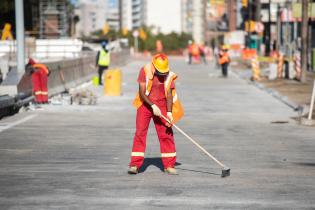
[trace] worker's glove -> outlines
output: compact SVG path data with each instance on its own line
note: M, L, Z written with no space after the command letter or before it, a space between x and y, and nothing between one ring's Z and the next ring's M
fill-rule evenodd
M167 117L169 121L170 122L166 122L166 126L171 127L173 122L173 117L172 112L167 112Z
M167 112L167 117L172 124L173 121L173 117L172 112Z
M152 111L153 109L153 114L156 116L161 116L161 111L158 106L157 107L154 103L152 106L151 104Z

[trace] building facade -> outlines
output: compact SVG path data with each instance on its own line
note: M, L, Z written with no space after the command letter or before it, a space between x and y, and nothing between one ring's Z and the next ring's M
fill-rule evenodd
M93 32L102 29L106 23L107 17L107 1L101 0L80 0L78 3L75 13L79 16L80 19L76 26L76 37L88 36Z
M131 6L132 16L131 14L132 20L132 29L136 29L141 27L144 23L145 15L146 12L144 11L146 10L145 5L145 0L131 0Z
M182 0L181 9L181 19L182 31L187 33L192 34L193 38L196 43L201 43L205 42L206 26L206 19L207 1L205 0Z
M132 20L132 0L119 0L122 2L121 9L121 21L122 28L130 30L132 30L132 25L133 27Z

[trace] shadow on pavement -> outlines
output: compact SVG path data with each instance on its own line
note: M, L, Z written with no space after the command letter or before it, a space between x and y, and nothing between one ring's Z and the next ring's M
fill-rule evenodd
M164 168L160 157L154 157L152 158L144 158L144 161L142 165L139 169L139 173L141 173L145 171L150 165L156 166L158 168L163 172L164 172ZM176 166L181 165L181 163L176 162L175 165Z
M221 174L215 173L204 171L195 170L182 168L176 167L176 169L184 171L187 171L199 173L209 174L219 176L221 176Z
M311 167L315 167L315 163L305 162L298 162L293 164L296 164L294 165L306 166Z

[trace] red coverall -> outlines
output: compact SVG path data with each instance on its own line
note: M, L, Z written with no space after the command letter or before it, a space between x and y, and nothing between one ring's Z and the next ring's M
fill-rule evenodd
M48 103L48 87L47 89L48 81L48 73L45 69L41 68L40 67L40 72L41 72L40 76L41 80L42 102L44 103Z
M162 162L165 169L169 167L174 168L176 160L176 152L173 134L172 128L165 126L166 122L159 117L153 115L153 112L150 106L144 103L137 109L136 124L136 131L133 144L130 166L135 166L139 169L143 163L144 159L144 155L146 147L146 138L151 118L153 119L160 144L160 149L162 158ZM167 102L164 89L164 79L159 79L159 77L155 75L153 78L152 88L150 93L148 97L152 102L160 108L162 115L166 116L167 108ZM138 83L145 83L146 81L144 69L142 68L140 71L138 78ZM171 88L175 87L174 83L172 83Z
M42 103L43 101L41 90L41 71L37 69L35 69L34 74L33 72L31 79L32 77L32 86L33 92L35 96L35 102L38 103Z
M36 75L34 76L36 79L34 79L33 86L36 87L37 91L33 91L35 92L35 100L36 102L43 103L48 103L48 87L47 89L48 81L48 77L49 71L47 67L43 64L33 64L33 66L35 69ZM36 98L37 94L39 99L38 102L36 99ZM37 78L37 76L38 77L38 81Z

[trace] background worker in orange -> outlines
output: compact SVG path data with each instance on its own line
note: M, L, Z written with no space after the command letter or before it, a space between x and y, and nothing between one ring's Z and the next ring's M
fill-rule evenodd
M35 96L35 102L38 103L43 104L48 103L48 81L49 71L45 64L36 63L32 58L30 58L28 64L29 65L31 65L33 69L32 74L32 80L33 92Z
M174 81L177 77L175 73L169 71L168 57L163 54L158 54L153 57L152 63L146 65L141 69L138 77L139 91L134 101L134 104L137 109L136 126L136 131L133 144L130 166L128 172L130 174L137 174L139 169L143 163L146 146L146 137L151 118L153 119L160 143L161 156L163 165L166 172L173 175L178 174L174 168L176 160L176 152L172 128L170 124L159 117L162 115L167 117L171 123L180 119L183 115L183 111L177 95L176 93Z
M32 66L36 63L35 62L34 60L30 58L27 65L31 69L30 74L31 72L32 89L33 94L35 98L34 101L39 104L42 103L41 85L41 83L40 74L41 74L39 70L37 70Z
M219 53L219 64L221 65L222 69L222 75L223 77L227 77L228 75L228 66L230 62L230 58L228 52L228 47L226 46L222 46Z
M189 55L189 64L191 64L193 60L191 59L194 59L198 64L200 61L200 51L198 46L195 42L190 40L189 43L188 49Z

